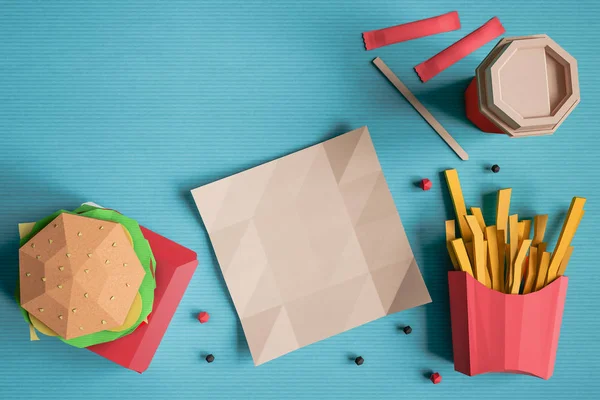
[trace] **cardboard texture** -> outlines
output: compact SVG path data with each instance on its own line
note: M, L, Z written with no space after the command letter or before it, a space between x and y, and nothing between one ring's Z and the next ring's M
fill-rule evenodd
M71 339L117 327L123 324L141 285L145 272L134 251L127 233L120 224L81 216L62 213L20 248L19 255L20 302L23 308L54 332L65 339Z
M148 368L198 264L196 253L168 239L141 226L142 234L149 242L156 259L156 285L154 302L152 312L148 317L148 323L142 323L133 333L113 341L88 347L89 350L126 368L142 373Z
M496 16L477 29L434 56L418 65L414 68L422 82L426 82L441 72L462 59L505 32L504 28Z
M464 272L450 271L448 275L454 360L455 370L470 376L492 372L528 374L548 380L553 373L568 282L568 278L562 277L540 291L524 295L513 295L500 293L486 287Z
M410 40L441 33L460 29L460 22L458 13L454 11L445 14L421 20L411 22L395 26L367 32L363 32L363 39L366 50L371 50L388 45Z
M486 80L487 106L507 124L514 129L529 130L555 126L579 101L579 91L576 60L547 36L542 38L532 38L528 40L517 40L507 44L490 67L485 72Z
M506 133L512 137L518 137L549 134L554 133L560 125L580 101L577 61L556 43L546 35L533 35L502 39L476 69L476 79L470 84L465 93L467 116L480 129L486 132Z
M254 362L258 365L300 348L392 313L431 302L430 297L417 265L383 174L367 128L363 127L332 139L191 191L210 237L217 258L241 322Z
M456 141L422 104L381 59L377 56L372 62L396 88L415 109L458 156L463 160L468 160L468 155Z

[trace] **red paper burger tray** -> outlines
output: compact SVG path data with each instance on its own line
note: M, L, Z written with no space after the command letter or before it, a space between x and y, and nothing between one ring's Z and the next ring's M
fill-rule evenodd
M505 294L487 288L467 273L459 271L451 271L448 275L454 360L455 370L470 376L491 372L526 374L549 380L553 373L568 282L568 277L561 277L539 291L524 295Z
M156 260L156 282L155 297L152 311L148 318L148 323L142 323L134 332L117 340L88 347L89 350L126 368L142 373L148 368L174 314L193 275L198 264L197 257L195 252L141 226L142 233L149 242Z

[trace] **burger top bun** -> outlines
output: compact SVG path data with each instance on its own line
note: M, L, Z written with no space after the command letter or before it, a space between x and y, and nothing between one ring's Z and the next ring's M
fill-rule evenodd
M146 273L134 250L130 235L121 224L65 213L57 217L20 248L19 255L20 300L22 307L62 338L71 339L121 326L124 322Z

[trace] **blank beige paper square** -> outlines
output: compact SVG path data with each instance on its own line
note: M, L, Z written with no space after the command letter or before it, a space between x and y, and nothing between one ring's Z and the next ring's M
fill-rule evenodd
M254 362L258 365L305 346L398 311L424 304L431 301L410 247L397 211L383 174L367 128L363 127L319 144L201 187L191 190L209 235L227 285L240 318Z

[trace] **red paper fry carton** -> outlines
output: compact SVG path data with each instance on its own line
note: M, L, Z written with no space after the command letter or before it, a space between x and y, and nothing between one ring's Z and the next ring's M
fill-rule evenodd
M455 370L470 376L491 372L527 374L549 380L553 373L568 282L568 278L563 276L537 292L523 295L506 294L487 288L467 273L460 271L448 272L453 347Z

